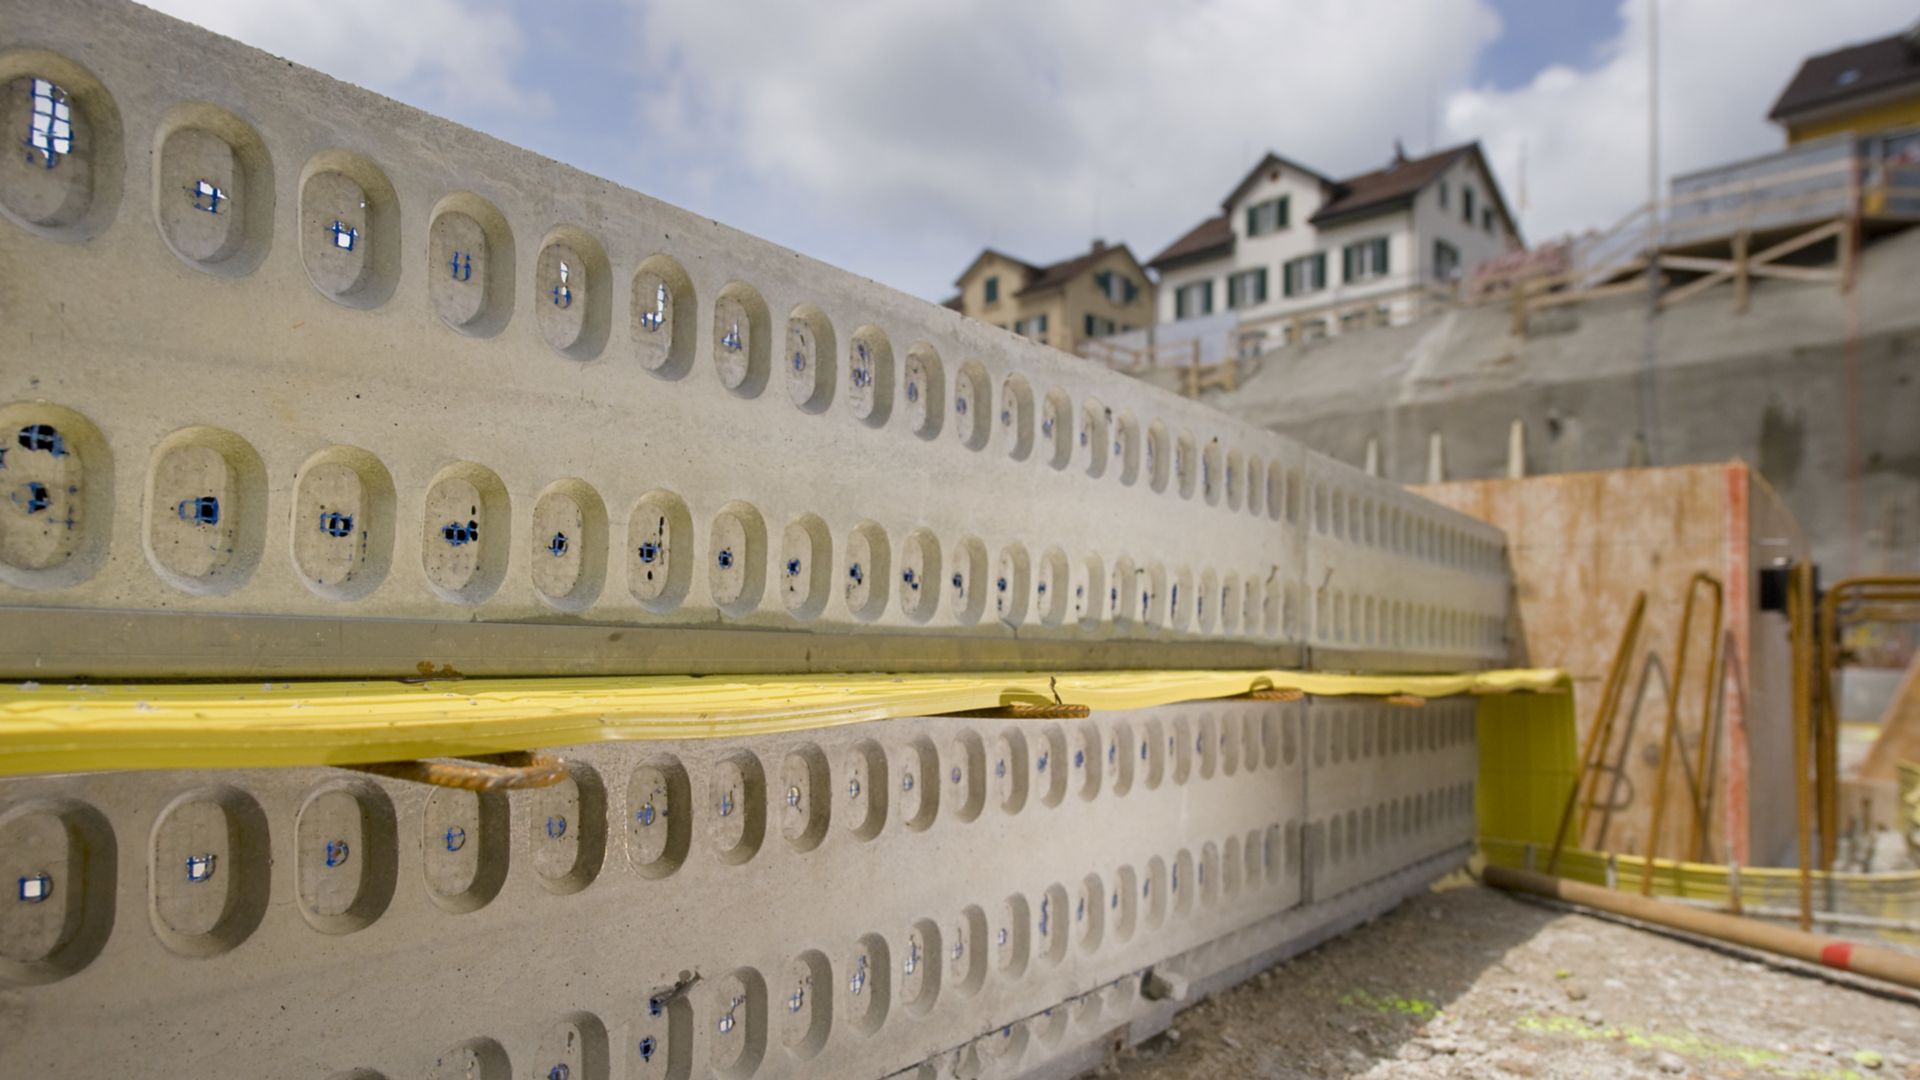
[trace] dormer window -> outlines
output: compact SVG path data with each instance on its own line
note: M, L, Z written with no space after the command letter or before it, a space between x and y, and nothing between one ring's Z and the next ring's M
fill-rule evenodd
M1279 231L1287 227L1289 223L1289 203L1287 195L1247 207L1247 233L1251 238Z

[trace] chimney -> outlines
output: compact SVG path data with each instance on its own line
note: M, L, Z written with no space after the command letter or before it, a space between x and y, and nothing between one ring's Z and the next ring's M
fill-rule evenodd
M1092 251L1097 252L1104 251L1107 246L1106 241L1101 238L1095 238L1092 242Z

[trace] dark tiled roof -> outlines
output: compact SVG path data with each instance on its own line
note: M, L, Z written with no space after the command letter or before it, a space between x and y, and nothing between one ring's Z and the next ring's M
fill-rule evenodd
M992 248L984 248L978 256L969 263L967 267L955 281L956 286L962 283L982 261L990 257L996 257L1016 265L1031 275L1038 275L1043 269Z
M1806 59L1774 104L1768 118L1781 122L1797 114L1908 85L1920 93L1920 24L1902 33Z
M1309 219L1312 224L1318 225L1410 199L1436 178L1462 155L1477 150L1477 144L1465 144L1415 159L1398 161L1388 167L1342 180L1336 185L1334 195Z
M1492 175L1476 142L1453 147L1416 159L1397 161L1391 166L1338 181L1325 181L1328 198L1308 221L1315 226L1390 207L1410 200L1465 154L1474 156L1490 180ZM1232 252L1235 240L1230 211L1204 221L1157 254L1148 265L1161 268ZM1320 175L1269 153L1228 200L1229 208L1261 171L1278 162L1315 176ZM1490 194L1504 222L1518 237L1518 228L1496 183L1492 184Z
M1037 268L1036 275L1021 288L1017 295L1028 295L1061 286L1088 270L1095 262L1115 252L1122 252L1137 268L1138 264L1125 244L1111 246L1098 243L1087 252L1060 262Z
M1311 168L1270 151L1243 178L1222 203L1222 209L1229 212L1231 208L1262 175L1277 167L1285 167L1313 178L1328 187L1336 186L1338 182Z
M941 302L941 306L956 311L963 311L963 294L956 294L947 298Z
M1230 217L1224 213L1200 223L1153 258L1148 265L1159 268L1192 259L1232 251L1234 240Z

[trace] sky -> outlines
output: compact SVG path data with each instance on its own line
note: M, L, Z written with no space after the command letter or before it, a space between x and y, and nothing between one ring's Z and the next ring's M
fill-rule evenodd
M1911 0L966 0L958 4L906 0L301 0L149 0L161 10L917 295L940 300L983 245L1040 263L1083 252L1094 238L1128 243L1143 262L1208 215L1268 149L1338 177L1383 166L1399 141L1410 155L1479 139L1531 243L1611 224L1647 198L1648 4L1658 2L1661 175L1670 176L1778 148L1783 138L1764 116L1804 56L1896 32L1920 17Z

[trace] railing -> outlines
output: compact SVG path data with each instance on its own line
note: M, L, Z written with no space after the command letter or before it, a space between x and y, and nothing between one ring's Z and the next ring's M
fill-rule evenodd
M1432 311L1453 307L1458 301L1458 291L1452 284L1420 284L1397 290L1243 322L1233 333L1231 355L1247 360L1283 348L1369 328L1399 325ZM1395 310L1403 304L1409 309L1406 317L1399 317Z
M1651 289L1646 274L1661 274L1659 307L1668 308L1726 282L1734 287L1736 311L1749 307L1753 278L1850 284L1856 269L1862 220L1920 222L1920 132L1871 140L1827 141L1764 158L1673 180L1673 196L1657 204L1641 204L1608 230L1576 241L1568 271L1513 281L1503 292L1483 291L1472 303L1505 301L1513 307L1513 333L1524 337L1531 313L1547 309ZM1836 241L1830 265L1807 264L1803 253L1826 241ZM1685 248L1711 251L1724 242L1727 254L1685 254ZM1753 251L1756 236L1772 242Z
M1160 343L1150 342L1144 346L1130 346L1102 338L1085 339L1078 343L1079 355L1102 363L1114 370L1134 374L1164 366L1199 363L1202 355L1202 338L1194 337L1179 341Z

